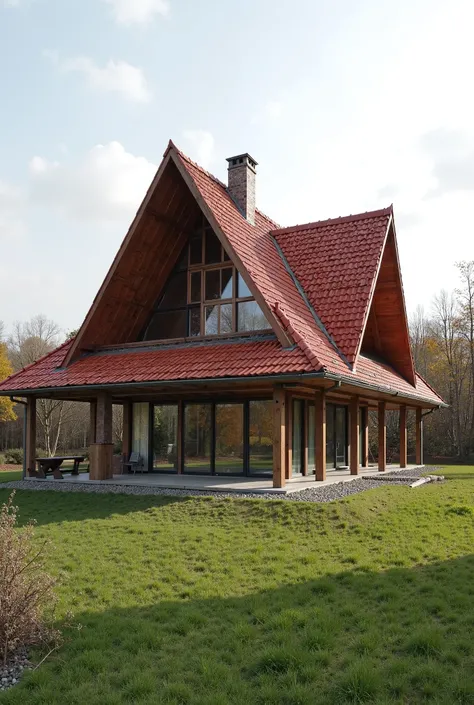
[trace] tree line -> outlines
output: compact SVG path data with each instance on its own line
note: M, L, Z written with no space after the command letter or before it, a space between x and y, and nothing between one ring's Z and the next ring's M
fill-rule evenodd
M452 292L442 291L435 297L429 313L419 307L409 321L412 348L416 369L450 406L425 417L425 447L428 457L445 457L468 461L474 459L474 260L456 264L459 277L458 287ZM0 321L0 380L32 363L52 350L73 334L65 335L56 323L40 314L27 321L15 323L9 334ZM47 455L87 448L89 429L89 405L84 403L41 399L38 403L38 445ZM22 409L5 398L0 397L0 450L22 447ZM114 409L114 440L118 445L121 440L120 409ZM394 426L394 438L398 435Z

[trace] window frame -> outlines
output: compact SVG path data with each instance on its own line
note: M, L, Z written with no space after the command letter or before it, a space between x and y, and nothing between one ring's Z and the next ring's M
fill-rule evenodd
M269 332L273 332L270 323L267 319L267 327L251 330L239 330L238 323L238 304L253 302L261 309L254 296L238 296L238 280L241 275L220 242L220 262L205 263L206 251L206 236L209 232L217 239L213 230L203 216L200 225L193 230L185 247L187 255L181 254L177 265L186 263L186 270L182 267L172 270L158 300L153 307L150 317L140 337L142 342L172 342L247 336ZM184 336L173 338L146 338L147 331L155 314L160 313L176 313L180 311L186 311L186 332ZM220 271L220 288L222 288L222 272L225 268L232 271L232 296L224 298L212 299L206 299L206 273L210 271ZM186 304L160 309L159 305L165 295L165 291L173 274L186 271ZM218 316L217 333L206 333L206 307L218 308ZM232 330L221 332L221 306L227 304L232 305ZM191 263L191 242L197 238L201 237L201 263ZM191 309L200 308L200 335L191 335ZM192 299L192 274L200 273L200 288L201 298L199 302ZM262 315L266 318L262 310Z

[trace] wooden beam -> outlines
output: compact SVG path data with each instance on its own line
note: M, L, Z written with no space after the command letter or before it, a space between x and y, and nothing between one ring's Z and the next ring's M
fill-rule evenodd
M281 488L285 486L286 472L286 460L287 456L286 449L286 395L284 390L280 387L275 387L273 394L273 424L274 428L273 433L273 486L277 488Z
M378 467L379 471L385 471L386 469L386 403L382 401L378 403Z
M324 391L318 391L315 396L315 438L314 442L315 452L315 481L324 481L326 478L326 396Z
M36 397L28 397L27 401L26 430L26 446L24 450L26 461L26 467L27 475L31 477L35 475L36 442L36 422L37 418L36 413Z
M407 410L406 406L400 406L399 416L400 424L400 468L407 468Z
M285 441L286 453L285 478L289 480L292 476L293 464L293 400L290 394L286 394L286 437Z
M350 475L359 475L359 398L355 396L351 399L350 406Z
M416 457L415 459L416 465L424 465L423 450L423 423L422 410L419 406L416 409Z
M98 393L96 409L96 435L95 442L99 444L108 444L112 443L112 399L110 395L104 392Z

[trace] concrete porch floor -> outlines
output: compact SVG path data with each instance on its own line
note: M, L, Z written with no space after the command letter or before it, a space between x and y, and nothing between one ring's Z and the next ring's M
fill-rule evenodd
M396 465L388 465L386 472L379 472L378 467L359 468L359 475L350 475L349 470L345 469L327 470L327 480L316 483L314 476L300 476L287 480L285 488L273 488L272 477L236 477L193 475L179 475L152 473L120 474L114 475L112 479L103 481L90 480L88 472L75 476L65 473L63 480L55 480L51 475L44 479L28 478L29 481L34 480L40 482L61 482L105 484L160 487L168 489L197 490L210 492L265 493L284 494L296 492L316 487L320 487L342 482L349 482L361 477L374 476L381 477L389 473L400 471L400 467ZM405 470L412 470L421 466L409 465Z

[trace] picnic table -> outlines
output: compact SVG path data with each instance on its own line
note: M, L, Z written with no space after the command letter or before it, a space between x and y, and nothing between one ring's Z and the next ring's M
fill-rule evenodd
M72 475L79 475L79 464L85 460L85 456L56 456L58 457L42 458L35 458L39 470L35 471L35 476L44 479L48 473L52 473L55 479L63 479L63 476L60 470L62 463L67 460L72 460L73 464Z

